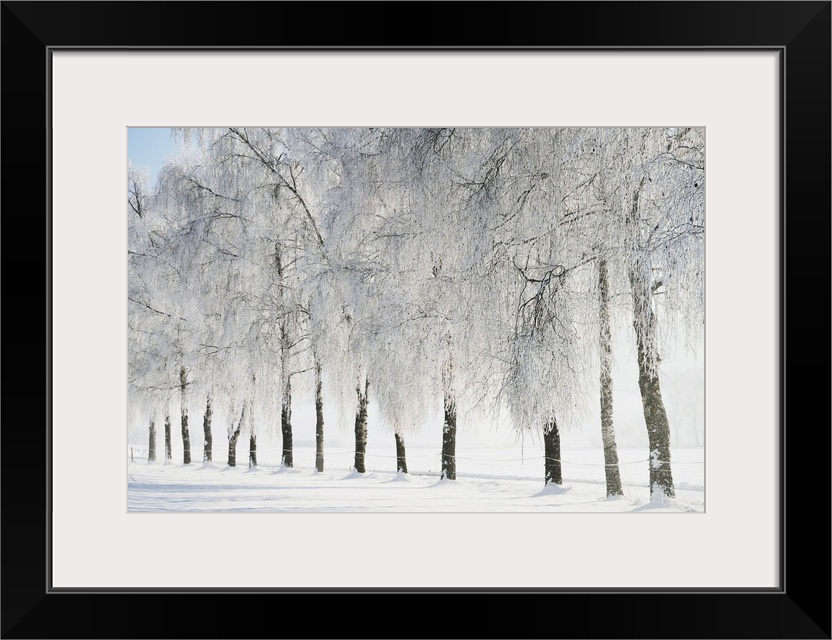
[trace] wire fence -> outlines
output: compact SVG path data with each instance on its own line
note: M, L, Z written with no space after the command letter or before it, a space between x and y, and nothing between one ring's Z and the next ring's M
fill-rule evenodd
M599 468L643 464L700 465L704 465L704 460L690 461L669 461L655 460L651 458L623 461L619 461L615 463L593 463L562 459L546 456L523 456L519 458L490 458L461 456L438 453L423 453L417 452L404 456L407 461L429 458L440 461L446 457L456 460L481 463L506 464L523 463L527 461L548 460L568 465ZM135 461L136 457L147 460L149 448L145 446L131 445L129 449L129 456L131 461ZM278 454L279 460L285 451L281 448L257 448L256 455L265 459L274 458L274 454ZM366 452L363 455L365 459L376 459L397 460L400 456ZM352 450L327 450L323 451L325 456L353 456L356 452ZM241 449L238 453L238 460L245 460L248 453L248 449ZM158 448L156 452L157 459L162 457Z

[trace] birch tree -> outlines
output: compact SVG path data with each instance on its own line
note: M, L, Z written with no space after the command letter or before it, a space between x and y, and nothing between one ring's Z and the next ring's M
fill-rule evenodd
M633 326L636 339L640 389L650 449L650 478L651 494L654 498L675 495L671 468L670 429L662 395L659 371L661 343L671 331L700 335L704 305L704 140L702 129L685 128L660 130L650 129L636 132L634 143L640 162L636 164L624 201L624 221L629 240L626 246L627 270L632 296Z
M171 444L170 402L178 387L174 373L176 326L182 319L170 305L163 291L165 284L176 274L176 266L171 262L168 241L170 226L159 210L157 194L151 190L145 170L131 166L128 169L128 263L130 276L128 280L128 352L128 390L132 405L146 407L149 413L149 459L155 458L156 415L164 415L165 463L172 459Z

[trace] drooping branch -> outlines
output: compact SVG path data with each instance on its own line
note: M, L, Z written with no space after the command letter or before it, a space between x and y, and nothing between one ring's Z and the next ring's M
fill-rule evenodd
M135 303L145 307L151 311L157 314L173 318L173 315L159 310L153 307L146 302L137 300L135 298L128 296L128 300ZM177 319L187 322L186 318L180 317Z

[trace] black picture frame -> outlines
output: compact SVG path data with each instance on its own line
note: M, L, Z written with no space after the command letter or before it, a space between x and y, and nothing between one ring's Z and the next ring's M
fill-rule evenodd
M829 417L830 163L830 1L820 2L624 2L458 3L266 3L2 2L2 280L3 304L2 508L2 638L197 637L441 637L830 638L830 421ZM50 177L50 52L64 48L99 50L132 48L429 48L482 50L500 48L778 50L781 64L780 365L781 541L779 589L574 590L383 590L361 589L289 591L153 590L58 592L49 585L51 376ZM223 610L243 612L222 622L199 612ZM399 616L396 626L381 625L381 612Z

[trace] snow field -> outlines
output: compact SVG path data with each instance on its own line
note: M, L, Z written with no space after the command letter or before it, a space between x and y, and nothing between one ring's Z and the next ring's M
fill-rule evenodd
M619 449L620 468L625 497L606 498L602 450L598 449L573 449L563 453L563 486L543 486L543 451L537 446L465 449L457 457L457 479L453 481L439 479L440 455L434 448L409 447L407 452L408 474L397 474L394 449L367 447L367 472L359 475L352 470L353 452L345 448L325 451L325 472L319 473L314 469L315 449L309 446L294 447L294 468L279 466L279 449L258 449L258 468L247 468L247 444L238 447L238 467L228 467L224 458L207 465L197 461L185 466L180 460L162 463L163 451L157 451L157 463L147 463L146 449L133 444L133 461L127 464L127 512L249 513L268 512L464 513L507 512L704 512L704 450L700 448L673 449L673 472L677 498L650 501L647 454L644 449ZM193 451L194 460L201 459L201 451Z

